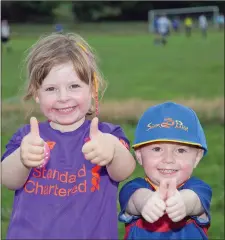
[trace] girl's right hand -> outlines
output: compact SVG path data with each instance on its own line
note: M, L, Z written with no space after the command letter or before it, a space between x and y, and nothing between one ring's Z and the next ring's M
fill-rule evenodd
M21 144L20 150L21 160L24 166L28 168L37 167L41 165L44 161L44 155L45 157L44 150L44 144L45 144L44 140L40 137L39 132L39 128L37 119L35 117L31 117L30 122L30 133L25 136L22 141Z

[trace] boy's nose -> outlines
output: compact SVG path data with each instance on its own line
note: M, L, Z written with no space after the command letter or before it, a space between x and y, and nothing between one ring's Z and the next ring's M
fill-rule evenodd
M165 151L165 152L163 156L163 162L168 163L175 163L175 160L172 152L168 151Z

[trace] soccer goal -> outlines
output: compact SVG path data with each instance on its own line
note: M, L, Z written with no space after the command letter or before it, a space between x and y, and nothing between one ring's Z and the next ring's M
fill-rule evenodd
M153 30L153 23L155 16L162 14L166 14L169 18L172 15L178 15L187 14L206 13L212 13L213 17L213 20L216 19L216 18L219 13L219 8L216 6L205 6L201 7L194 7L182 8L164 9L157 9L148 11L148 29L151 33ZM213 24L216 28L217 26L216 21L213 21Z

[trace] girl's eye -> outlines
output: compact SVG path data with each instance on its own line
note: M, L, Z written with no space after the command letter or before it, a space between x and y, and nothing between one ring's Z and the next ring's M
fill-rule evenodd
M50 87L45 90L47 91L54 91L56 89L54 87Z
M154 147L152 150L156 152L158 152L162 149L159 147Z
M69 87L72 89L75 89L79 87L81 87L77 84L73 84Z

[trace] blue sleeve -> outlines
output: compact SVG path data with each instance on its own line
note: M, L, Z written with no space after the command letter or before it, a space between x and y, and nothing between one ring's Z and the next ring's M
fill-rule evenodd
M195 192L198 196L204 209L208 219L206 220L201 218L197 216L191 216L191 218L193 218L199 226L205 226L209 224L210 224L211 218L210 211L210 207L212 196L212 190L210 186L198 178L193 177L184 185L184 189L189 189Z
M129 223L134 220L140 217L136 216L129 216L125 215L125 211L130 198L135 191L141 188L145 188L149 189L149 185L148 184L144 179L140 178L137 178L125 184L121 189L119 194L119 198L120 206L121 210L118 217L119 221L126 223Z
M30 125L25 125L25 126L19 129L12 137L9 141L7 145L6 146L6 150L3 155L2 154L1 161L2 161L12 153L18 148L20 147L21 143L22 140L24 136L28 134L30 130Z

